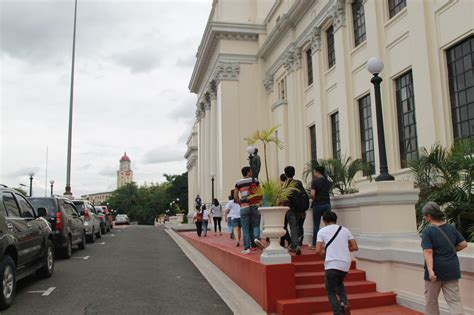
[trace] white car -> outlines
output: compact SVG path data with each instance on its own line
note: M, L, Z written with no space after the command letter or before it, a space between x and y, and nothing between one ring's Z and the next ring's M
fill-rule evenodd
M118 214L115 219L115 223L116 225L123 224L129 225L130 223L129 217L125 214Z

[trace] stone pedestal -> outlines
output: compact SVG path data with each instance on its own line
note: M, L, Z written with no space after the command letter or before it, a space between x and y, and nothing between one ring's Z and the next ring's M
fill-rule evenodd
M177 214L176 215L177 219L177 223L179 223L179 224L183 223L184 214L180 213L179 213Z
M287 207L260 207L259 210L262 217L263 227L263 236L270 238L270 245L264 249L260 259L261 263L268 265L273 264L286 264L291 263L291 257L286 249L281 247L279 243L280 239L286 232L284 229L284 221L285 215L289 208Z

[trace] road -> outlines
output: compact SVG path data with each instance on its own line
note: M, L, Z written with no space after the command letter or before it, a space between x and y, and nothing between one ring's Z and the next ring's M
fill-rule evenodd
M214 314L231 314L231 311L191 262L187 258L163 229L149 226L131 226L115 230L105 235L94 244L87 244L86 250L75 250L70 260L56 260L54 275L50 279L40 280L32 277L19 281L16 298L12 306L1 314Z

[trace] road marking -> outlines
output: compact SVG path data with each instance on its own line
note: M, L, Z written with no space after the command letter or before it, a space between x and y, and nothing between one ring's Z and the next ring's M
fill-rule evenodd
M48 296L54 291L55 287L51 287L47 289L42 295L43 296Z
M74 257L72 258L87 260L91 257L90 256L87 256L83 257Z
M46 290L29 291L27 292L30 293L36 294L41 293L42 295L43 296L48 296L54 291L56 287L51 287Z
M113 237L116 235L112 234L109 236Z
M107 243L105 242L103 242L98 244L102 245L105 245Z

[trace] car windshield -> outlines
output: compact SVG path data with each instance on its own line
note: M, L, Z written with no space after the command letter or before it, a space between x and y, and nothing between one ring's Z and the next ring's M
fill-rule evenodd
M84 210L86 207L84 203L85 202L77 201L73 201L73 203L76 207L78 210L80 214L80 215L84 215Z
M47 209L48 217L55 217L56 213L56 203L54 199L52 198L29 198L29 200L33 206L36 210L36 212L39 208L43 208Z
M101 214L103 213L103 209L99 207L95 207L96 211Z

